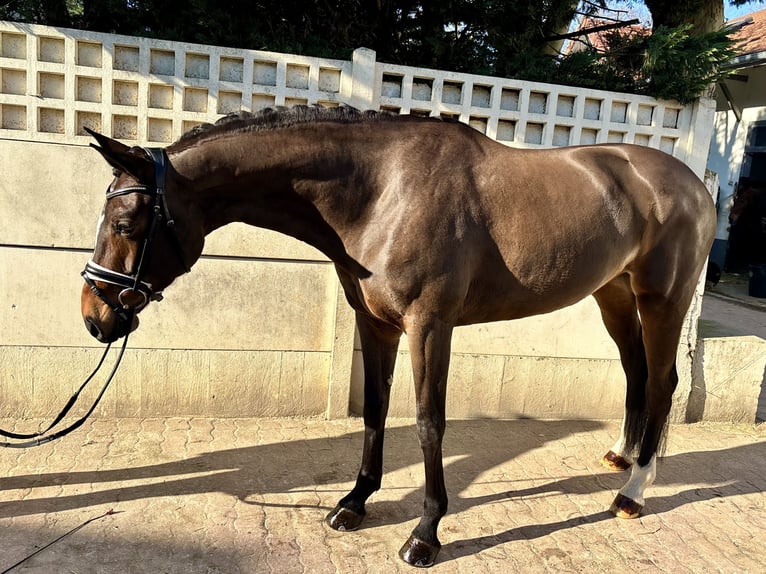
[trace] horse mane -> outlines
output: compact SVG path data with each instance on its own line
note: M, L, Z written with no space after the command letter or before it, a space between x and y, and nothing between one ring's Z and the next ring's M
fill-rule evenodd
M400 116L389 112L361 111L349 106L342 106L327 108L318 105L314 106L298 105L300 106L267 108L254 113L243 111L231 113L222 117L213 124L207 123L196 126L185 133L169 147L167 151L179 151L208 139L224 134L252 132L286 128L296 125L309 123L328 122L351 124L366 121L405 121L416 116Z

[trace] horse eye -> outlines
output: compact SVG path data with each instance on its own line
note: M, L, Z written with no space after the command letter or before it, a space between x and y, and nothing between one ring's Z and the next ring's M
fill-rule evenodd
M133 231L133 227L128 223L123 221L119 221L113 224L114 232L118 235L122 235L127 236Z

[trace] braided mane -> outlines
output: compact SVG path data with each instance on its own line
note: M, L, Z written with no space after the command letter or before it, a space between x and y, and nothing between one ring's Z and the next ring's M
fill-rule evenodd
M351 107L343 106L328 108L317 106L295 106L287 107L267 108L254 113L244 111L236 112L224 116L212 124L207 123L196 126L184 134L168 148L168 151L178 151L205 140L224 134L252 132L285 128L300 124L322 122L355 123L365 121L401 121L412 116L398 116L387 112L367 111L363 112Z

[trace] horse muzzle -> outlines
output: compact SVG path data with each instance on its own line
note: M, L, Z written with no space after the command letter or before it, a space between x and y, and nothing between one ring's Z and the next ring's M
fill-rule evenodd
M111 343L128 334L136 330L139 324L139 319L133 312L127 321L121 317L114 317L114 320L105 322L99 320L93 316L87 314L84 318L85 326L89 333L101 343Z

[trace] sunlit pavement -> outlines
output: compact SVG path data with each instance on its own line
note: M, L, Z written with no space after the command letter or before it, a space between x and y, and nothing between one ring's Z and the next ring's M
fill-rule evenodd
M323 525L323 517L350 487L358 469L363 425L359 419L332 421L297 419L98 419L60 441L25 450L0 450L0 572L89 520L96 519L36 554L12 572L143 573L413 572L396 555L422 510L422 462L412 420L391 420L387 433L384 487L370 499L362 529L340 534ZM699 424L674 426L643 516L636 520L617 520L605 511L628 474L608 472L597 460L613 442L619 423L595 421L452 421L448 425L444 451L450 510L439 529L443 547L433 572L763 572L766 542L766 425Z

